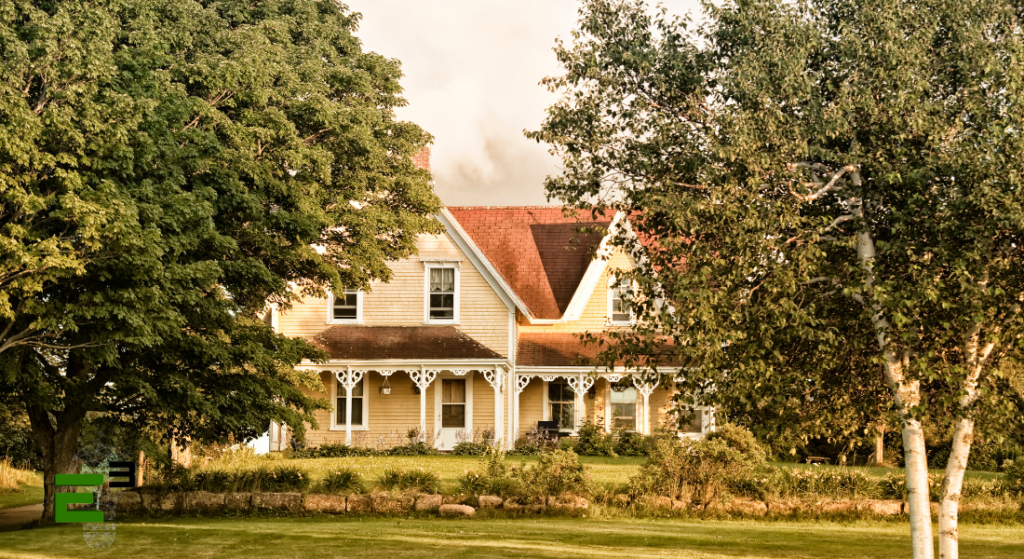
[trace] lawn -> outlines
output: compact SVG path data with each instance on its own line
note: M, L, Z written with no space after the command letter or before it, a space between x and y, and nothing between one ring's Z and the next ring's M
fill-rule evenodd
M34 504L43 502L43 488L42 477L40 473L36 472L33 481L28 484L22 485L19 491L11 492L6 492L0 491L0 510L15 507Z
M904 523L867 522L841 523L604 519L533 518L468 520L355 518L186 518L118 523L115 543L103 552L85 548L80 526L62 526L0 534L0 558L103 557L159 559L168 558L244 557L250 559L274 557L331 558L477 558L510 557L617 559L622 557L730 559L798 557L832 559L836 557L903 558L910 556L908 529ZM974 558L1024 557L1024 527L967 525L961 526L962 555Z

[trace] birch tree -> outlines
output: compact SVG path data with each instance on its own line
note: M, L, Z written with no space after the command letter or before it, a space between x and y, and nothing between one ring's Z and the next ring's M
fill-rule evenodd
M681 356L700 367L682 372L682 390L707 402L777 398L770 385L814 385L822 380L812 367L792 367L787 350L800 345L827 360L840 349L863 352L888 388L884 402L898 417L904 445L913 556L922 559L934 556L923 420L929 412L955 417L955 441L942 483L939 523L940 556L957 558L957 509L977 415L1005 408L998 398L1006 383L1000 371L1004 358L1020 351L1024 217L1022 124L1021 5L1010 1L878 0L745 1L703 5L707 21L701 27L636 1L586 0L572 43L555 46L565 74L544 81L562 96L532 138L550 143L565 171L547 181L548 194L582 207L613 206L632 213L634 233L618 240L646 258L646 267L636 274L638 325L605 352L640 364L659 351L659 337L669 335Z

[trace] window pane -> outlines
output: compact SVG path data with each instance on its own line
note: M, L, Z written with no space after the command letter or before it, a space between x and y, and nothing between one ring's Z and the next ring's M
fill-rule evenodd
M634 401L633 403L618 403L612 405L612 425L613 429L626 429L628 430L636 428L636 405Z
M442 380L442 403L466 403L465 395L466 391L465 386L465 380Z
M679 424L679 430L685 433L702 433L702 428L703 410L687 410L680 413Z
M575 399L575 395L565 381L553 381L549 383L549 402L573 402Z
M570 403L555 403L551 405L551 421L557 421L560 429L572 429L575 425L575 420L574 405Z
M344 426L346 422L346 399L343 397L337 399L336 408L337 413L335 421L337 425Z
M465 428L465 404L442 404L442 428Z
M333 311L333 315L335 319L354 319L358 318L358 293L354 291L347 291L335 296Z

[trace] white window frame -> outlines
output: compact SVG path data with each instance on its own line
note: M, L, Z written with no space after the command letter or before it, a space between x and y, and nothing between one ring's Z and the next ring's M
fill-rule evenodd
M701 438L705 436L714 429L713 406L695 405L690 407L695 411L701 411L701 431L697 433L678 431L678 436L681 438Z
M568 381L564 378L557 378L552 381L544 381L543 388L543 414L542 412L543 421L551 421L551 404L549 388L552 382L562 382L568 384ZM585 409L585 402L581 402L581 398L573 390L573 401L572 399L574 421L578 417L577 412L581 409ZM570 428L559 428L559 433L566 434L573 434L577 432L577 425ZM564 404L565 400L558 401ZM583 408L579 408L582 404Z
M346 424L337 422L337 399L339 380L332 374L331 379L330 400L331 404L330 411L330 431L346 431ZM368 381L369 373L368 370L360 381L363 389L362 425L352 425L351 431L369 431L368 415L370 398L369 399Z
M326 324L352 324L359 325L363 324L363 296L364 294L362 290L356 290L357 300L357 307L356 318L353 319L347 318L338 319L334 317L334 312L335 294L331 291L328 296L327 315Z
M608 432L614 432L613 419L614 413L613 411L614 407L611 398L614 391L613 386L615 383L607 380L606 397L606 408L607 412L606 419L608 423L607 428ZM634 414L633 416L634 422L632 430L640 432L640 415L642 407L642 397L634 386L633 388L636 393L634 406Z
M612 325L631 325L635 324L635 314L631 307L630 312L630 319L627 321L614 320L613 305L613 296L619 284L618 276L610 275L609 278L607 292L607 314L606 316L607 324ZM632 281L633 292L635 293L636 284Z
M460 277L461 267L459 261L437 261L433 262L424 262L424 320L423 324L433 324L456 325L460 324L460 317L461 281ZM430 318L430 273L432 269L454 269L454 301L453 318Z

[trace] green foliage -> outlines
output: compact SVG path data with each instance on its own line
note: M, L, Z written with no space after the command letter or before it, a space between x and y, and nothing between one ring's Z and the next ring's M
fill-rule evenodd
M579 430L578 437L573 450L578 456L616 456L615 446L616 446L615 436L611 434L606 434L598 425L586 420Z
M207 467L186 469L181 467L173 468L165 477L162 483L154 484L179 491L236 492L304 492L309 488L310 482L309 474L300 468L283 464L272 466L262 465L251 468L211 468Z
M491 445L484 443L462 442L455 445L450 454L461 456L476 456L485 454Z
M519 475L527 492L540 496L555 496L569 493L582 496L589 495L592 490L590 476L587 472L587 468L579 462L578 455L571 451L557 450L549 453L541 454L537 463L518 470Z
M614 242L631 251L642 238L645 260L634 274L636 327L614 333L602 362L640 368L668 353L693 366L681 378L679 405L714 404L734 420L769 436L793 428L800 437L862 444L875 422L892 428L905 418L921 419L940 433L962 418L977 420L977 434L998 433L1010 418L1022 416L1022 399L1012 394L1003 358L1020 353L1024 319L1018 309L1024 286L1024 187L1024 111L1014 110L1024 93L1024 65L1007 63L1024 55L1018 3L1005 0L979 2L848 0L705 2L705 23L698 27L635 0L586 0L573 41L555 46L564 74L543 81L560 95L540 130L527 136L550 143L564 170L546 181L547 194L588 210L599 199L628 214L635 236L624 234ZM665 338L688 341L665 347Z
M764 463L764 455L750 432L738 427L723 429L720 436L696 440L661 437L655 439L649 448L649 458L638 474L630 479L630 489L633 494L658 494L689 501L705 509L726 490L729 485L752 475L756 469Z
M1019 494L1024 494L1024 457L1021 457L1011 463L1009 467L1005 468L1004 474L1007 487L1011 490Z
M471 495L496 495L505 498L522 496L527 493L522 479L521 468L508 464L503 453L495 449L489 449L482 457L479 470L469 470L457 480L459 491L464 494Z
M351 469L340 469L328 473L324 478L321 484L321 488L325 493L336 494L354 494L362 493L364 489L362 474L358 473Z
M391 468L385 471L378 482L379 487L386 490L398 490L434 494L441 492L441 479L435 472L427 471L421 468L412 470L400 470Z
M435 448L422 441L417 441L404 445L394 447L386 451L387 455L392 456L408 456L431 455L436 455L441 453Z
M614 454L622 456L646 456L648 452L648 448L650 439L637 432L633 431L624 431L617 434L615 439Z

